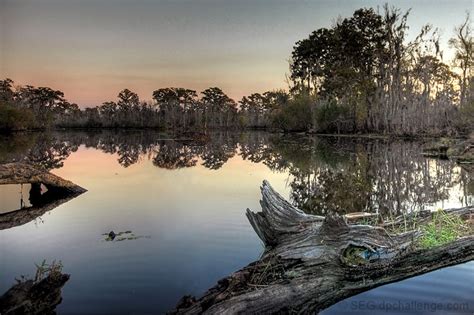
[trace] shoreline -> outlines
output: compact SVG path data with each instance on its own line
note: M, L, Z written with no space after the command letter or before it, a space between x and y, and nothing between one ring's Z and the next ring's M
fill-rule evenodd
M73 131L83 132L94 131L92 132L111 131L148 131L162 133L172 135L178 135L187 132L199 134L203 133L230 132L234 133L253 132L264 132L272 134L277 134L295 136L295 135L302 136L332 137L343 138L356 138L378 140L391 140L396 139L409 141L424 140L434 140L443 138L460 140L469 138L471 134L447 135L426 134L418 135L404 135L376 133L343 133L339 134L335 133L322 133L303 131L291 131L287 132L269 129L255 129L251 128L237 129L214 129L189 131L181 131L169 130L158 128L148 127L144 128L140 127L82 127L74 128L56 127L58 128L17 130L5 132L0 131L0 136L9 136L19 134L58 132L75 132Z

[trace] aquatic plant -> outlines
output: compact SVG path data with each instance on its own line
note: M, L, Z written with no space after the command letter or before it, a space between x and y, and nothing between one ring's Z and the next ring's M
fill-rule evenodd
M131 231L125 231L116 233L113 231L108 232L110 233L105 233L101 235L105 236L105 241L110 242L118 242L126 240L134 240L142 238L150 238L150 236L136 235Z

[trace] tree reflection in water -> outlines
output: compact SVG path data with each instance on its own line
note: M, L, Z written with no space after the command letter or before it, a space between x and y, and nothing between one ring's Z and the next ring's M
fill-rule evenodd
M196 166L197 160L196 155L193 148L189 146L173 141L160 142L159 147L154 150L152 160L154 165L158 167L171 170L190 167Z
M438 160L426 158L421 155L420 143L416 142L359 139L353 138L294 136L255 132L239 133L225 132L212 134L210 141L206 144L175 140L156 132L144 131L129 131L117 132L104 131L88 133L82 132L22 135L6 139L0 138L1 145L9 150L0 150L0 162L24 160L51 169L61 167L64 160L82 145L95 148L109 154L117 154L119 164L126 168L144 159L150 159L155 167L172 170L200 166L217 171L236 155L254 163L263 163L274 172L288 172L291 201L297 206L310 213L324 214L328 211L346 213L363 211L380 213L384 216L391 216L403 212L417 210L448 198L453 189L459 191L461 205L472 204L474 187L471 170L465 169L448 160ZM10 141L9 145L3 145L5 141Z

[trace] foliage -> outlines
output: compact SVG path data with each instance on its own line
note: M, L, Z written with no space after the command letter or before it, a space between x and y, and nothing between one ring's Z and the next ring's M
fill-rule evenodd
M350 114L350 108L346 105L342 104L338 104L335 102L327 102L319 104L316 108L315 115L315 123L317 131L323 133L348 133L352 131L353 123L352 125Z
M9 131L14 131L30 129L36 125L34 123L35 121L33 113L27 109L19 109L5 102L0 102L0 130Z
M47 264L45 259L44 259L40 265L36 264L35 265L37 269L36 272L34 279L34 282L39 282L44 279L48 277L55 278L60 277L62 274L62 270L63 266L61 261L55 262L57 261L52 261L51 264Z
M386 6L381 14L372 9L358 9L351 17L340 19L332 28L322 28L313 32L305 39L298 41L293 49L290 67L293 93L305 92L314 94L325 100L313 127L328 132L379 132L409 135L424 133L437 134L459 132L453 122L457 120L456 109L463 106L469 101L470 93L468 88L472 63L472 36L468 16L463 24L456 29L456 36L449 42L456 50L455 66L462 70L461 78L446 64L442 62L438 32L428 25L423 27L417 37L411 42L406 41L408 12L402 14L397 10Z
M432 221L421 227L422 235L418 241L419 247L427 249L443 245L451 242L465 235L469 232L469 228L463 220L459 216L451 215L440 209L433 214Z
M314 107L315 101L314 97L310 96L310 94L302 93L295 96L290 100L285 105L280 107L275 113L273 117L273 125L285 131L305 131L309 129L312 123L312 108Z
M472 99L466 102L459 110L456 119L457 129L461 130L467 134L474 131L474 98L472 98ZM473 80L473 84L474 86L474 82Z
M242 121L243 126L250 128L268 128L275 127L272 120L273 116L277 114L279 109L288 105L289 99L289 95L284 91L276 91L266 92L262 94L258 93L251 94L250 96L244 96L240 102L240 116L243 118Z

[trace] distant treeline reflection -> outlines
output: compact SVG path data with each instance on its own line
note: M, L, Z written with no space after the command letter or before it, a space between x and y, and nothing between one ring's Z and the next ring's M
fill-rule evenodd
M126 168L145 159L152 161L153 165L159 168L171 170L201 166L211 170L218 170L232 158L239 156L243 159L256 163L262 163L274 172L288 172L291 197L293 203L308 212L322 214L332 209L344 213L363 211L396 214L401 212L418 210L431 204L451 198L454 190L460 205L473 204L474 184L469 171L448 160L427 159L421 155L419 142L411 142L332 137L303 137L285 136L260 132L248 132L244 133L228 132L213 133L209 142L204 144L167 138L164 134L142 131L115 132L105 131L97 133L84 132L18 135L14 137L0 138L0 163L22 160L50 169L62 167L64 160L82 145L117 155L117 163Z

